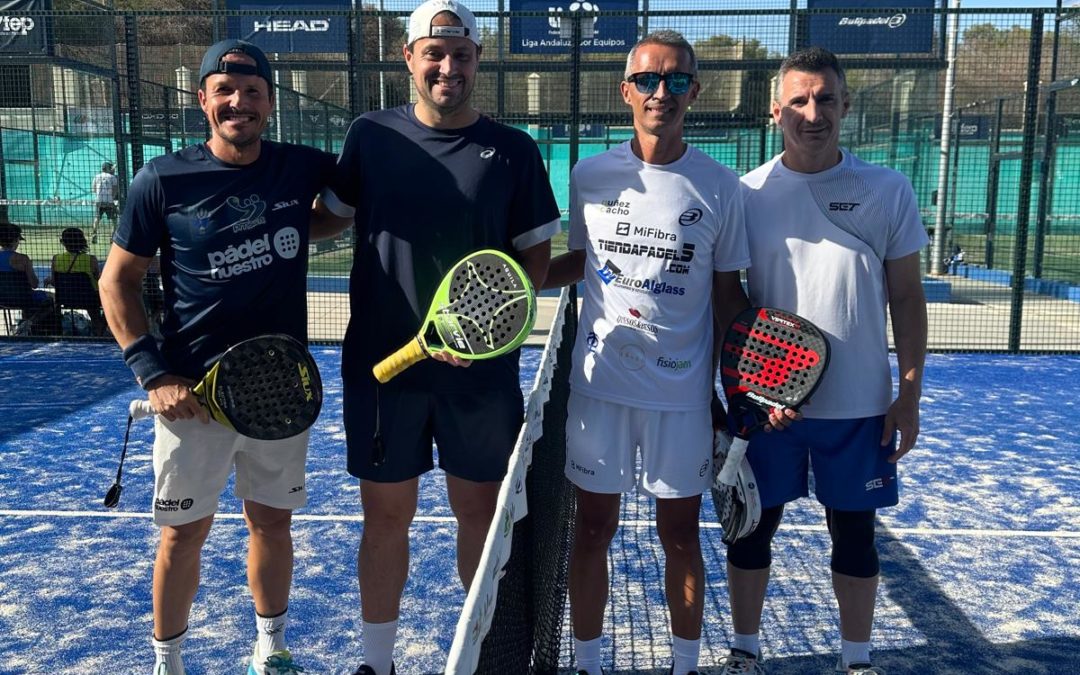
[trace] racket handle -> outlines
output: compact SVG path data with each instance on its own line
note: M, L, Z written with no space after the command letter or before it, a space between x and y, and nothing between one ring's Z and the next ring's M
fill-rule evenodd
M393 354L385 358L373 367L373 373L378 381L384 384L404 370L427 357L427 354L418 338L412 340Z
M739 437L735 437L728 452L725 462L722 468L716 478L716 482L722 483L729 486L734 486L736 483L738 470L742 461L745 456L748 445L748 440Z
M129 407L129 415L135 420L137 420L152 416L156 413L149 400L143 399L135 399L130 402Z

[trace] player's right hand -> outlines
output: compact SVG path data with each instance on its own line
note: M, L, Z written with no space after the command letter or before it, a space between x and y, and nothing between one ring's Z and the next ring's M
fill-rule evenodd
M174 375L166 374L153 380L148 388L149 400L156 413L171 421L196 418L204 424L209 423L209 414L192 390L195 382L189 379Z

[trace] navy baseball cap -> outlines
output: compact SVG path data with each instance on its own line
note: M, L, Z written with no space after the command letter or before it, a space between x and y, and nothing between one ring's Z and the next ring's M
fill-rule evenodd
M233 74L256 75L264 79L267 83L272 95L274 86L272 70L265 54L258 46L246 41L235 39L227 39L212 45L205 54L201 63L199 81L201 87L207 77L213 74ZM223 57L232 53L244 54L255 61L255 65L225 61Z

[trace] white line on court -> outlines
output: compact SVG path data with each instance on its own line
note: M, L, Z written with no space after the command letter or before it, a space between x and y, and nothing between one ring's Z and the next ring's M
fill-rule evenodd
M1080 539L1080 531L984 529L940 528L905 528L886 525L888 532L893 534L979 537L1022 537L1052 539ZM109 512L87 511L7 510L0 509L0 517L49 518L107 518L151 519L151 514L144 512ZM363 522L363 515L338 515L294 514L293 521L332 522ZM781 529L799 532L827 532L825 525L782 525ZM418 516L412 521L424 523L454 523L456 518L450 516ZM629 520L619 523L624 527L646 529L655 527L652 521ZM241 520L243 516L238 513L216 513L215 519ZM704 529L718 529L720 524L704 521L700 526Z

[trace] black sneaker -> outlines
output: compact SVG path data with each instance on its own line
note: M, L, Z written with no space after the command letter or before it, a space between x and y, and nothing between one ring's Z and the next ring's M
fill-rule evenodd
M370 666L366 664L362 664L352 675L376 675L375 670ZM390 675L396 675L396 668L393 663L391 667Z

